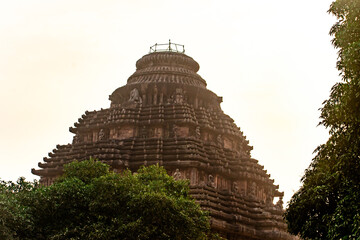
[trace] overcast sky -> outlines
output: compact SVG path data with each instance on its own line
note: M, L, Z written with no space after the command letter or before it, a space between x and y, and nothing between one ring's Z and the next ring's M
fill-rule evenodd
M186 53L200 64L199 74L207 81L208 89L223 97L222 110L234 119L254 148L251 155L258 160L284 192L286 202L299 187L301 177L313 157L313 150L327 139L327 130L318 126L321 103L328 98L331 86L340 79L336 66L337 54L330 42L329 29L336 19L326 13L332 0L302 0L212 1L208 0L162 1L119 0L115 1L63 0L2 0L0 4L0 158L0 178L4 180L14 180L23 175L29 180L34 178L30 171L57 145L71 142L73 135L67 130L87 110L96 110L109 107L108 96L117 88L126 84L126 80L135 70L135 62L149 51L149 47L156 43L165 43L170 39L176 43L184 44Z

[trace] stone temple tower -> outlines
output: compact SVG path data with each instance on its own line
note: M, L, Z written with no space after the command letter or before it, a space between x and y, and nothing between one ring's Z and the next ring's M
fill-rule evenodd
M294 239L286 231L286 225L282 219L282 193L278 191L278 187L258 162L250 156L251 147L243 134L231 118L222 111L220 105L222 98L206 88L206 82L197 73L200 65L189 56L185 55L183 45L169 43L164 45L157 44L150 48L150 52L136 62L136 71L128 79L126 85L115 90L109 97L111 103L109 108L95 111L86 111L70 129L71 133L75 134L71 144L59 145L38 164L39 170L32 169L32 173L39 176L41 184L50 185L62 172L63 165L74 160L84 160L93 157L109 164L114 171L120 171L127 168L136 171L141 165L160 164L176 179L186 178L190 180L191 195L201 204L202 208L210 212L212 229L230 240L246 239L251 240L280 240ZM273 204L274 197L280 198L277 204Z

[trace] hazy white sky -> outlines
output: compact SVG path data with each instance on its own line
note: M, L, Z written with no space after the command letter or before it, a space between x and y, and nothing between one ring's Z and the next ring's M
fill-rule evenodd
M208 82L208 88L223 98L222 109L232 117L254 147L252 154L268 171L285 195L285 203L300 186L300 179L313 156L312 151L327 139L327 130L318 126L321 103L328 97L331 86L340 79L335 66L337 55L330 43L329 29L336 19L326 13L332 0L313 1L269 0L246 1L242 0L189 0L181 1L109 0L105 1L73 0L5 0L0 2L0 107L1 111L0 126L0 178L4 180L15 180L21 175L30 180L35 177L29 172L58 144L70 143L73 135L67 130L86 111L110 107L108 97L116 88L126 84L126 80L135 70L135 62L148 52L150 46L156 43L165 43L171 38L173 42L185 45L186 54L194 58L200 65L199 74Z

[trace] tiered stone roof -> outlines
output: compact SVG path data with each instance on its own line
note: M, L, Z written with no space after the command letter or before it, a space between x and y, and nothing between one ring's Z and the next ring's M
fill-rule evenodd
M126 85L115 90L110 96L111 104L110 108L97 111L88 111L68 130L75 134L72 144L59 145L38 164L39 170L32 169L32 173L40 176L42 185L50 185L62 172L63 165L75 160L82 160L93 157L109 164L115 172L128 168L135 171L142 165L158 164L164 166L176 179L185 178L190 180L192 196L199 202L204 209L209 210L212 220L212 228L228 239L294 239L286 231L286 226L282 219L282 193L278 191L278 187L259 163L250 156L251 147L243 134L231 118L222 111L220 105L223 99L207 89L205 80L198 75L199 64L190 57L182 53L172 52L156 52L143 56L136 64L136 72L129 77ZM281 198L277 204L273 204L274 197Z

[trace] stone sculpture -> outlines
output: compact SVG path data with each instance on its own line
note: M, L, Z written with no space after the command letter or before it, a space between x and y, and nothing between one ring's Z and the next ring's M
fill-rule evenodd
M103 129L101 129L99 133L99 140L104 140L105 138L105 133Z
M181 178L181 173L178 168L177 170L176 168L176 170L173 175L173 178L176 180L180 180Z
M130 93L130 95L129 102L142 103L142 100L140 96L139 92L137 88L134 88Z

